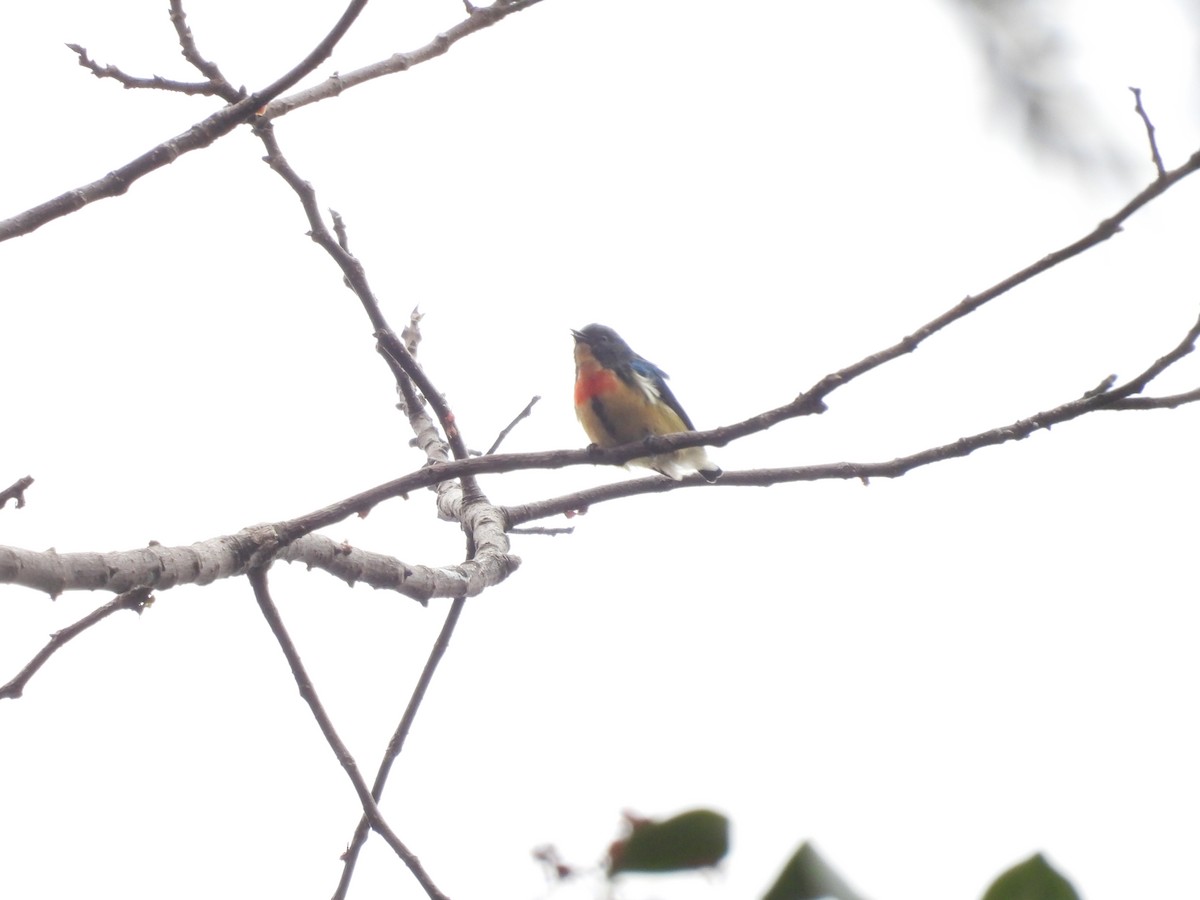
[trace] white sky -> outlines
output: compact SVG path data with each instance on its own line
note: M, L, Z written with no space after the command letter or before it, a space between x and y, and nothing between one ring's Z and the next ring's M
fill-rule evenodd
M531 848L552 841L572 863L598 861L626 808L653 816L710 804L733 817L734 847L720 874L626 883L625 899L757 897L805 838L868 898L976 898L999 871L1040 849L1092 900L1175 895L1192 883L1200 801L1194 515L1196 410L1094 417L889 481L675 492L594 507L569 537L513 539L524 566L505 584L470 603L385 795L384 814L452 898L546 896ZM1127 85L1141 86L1169 167L1200 147L1194 26L1172 2L1070 4L1067 22L1082 84L1137 172L1126 183L1036 162L995 108L975 52L951 9L939 2L835 4L547 0L428 64L280 120L277 133L293 164L347 220L353 247L397 328L416 303L426 312L421 358L474 447L484 448L535 393L544 398L505 446L514 452L583 446L570 406L571 328L601 320L664 369L698 427L730 423L772 407L1093 227L1153 176ZM0 543L68 552L189 543L302 513L420 466L365 319L331 262L307 239L300 208L245 128L108 200L0 247L3 427L0 484L34 474L28 508L0 510ZM141 619L119 614L66 647L0 713L0 897L328 897L357 816L354 793L310 717L245 582L166 591ZM1196 180L1170 191L1106 245L1015 292L831 398L830 411L712 452L725 469L891 458L1017 419L1078 396L1111 373L1129 377L1175 345L1200 311ZM7 133L0 215L8 216L113 169L214 110L214 100L123 91L78 69L65 41L132 72L188 78L162 4L69 1L10 10L0 34ZM326 706L365 772L372 773L446 610L278 565L273 591ZM186 7L201 47L235 82L258 88L289 67L325 33L339 5L194 0ZM456 563L463 542L424 492L328 530L331 537L428 565ZM450 0L372 5L320 77L420 45L461 18ZM14 674L53 632L108 598L0 589L0 682ZM581 468L484 479L494 502L525 502L636 474ZM352 897L424 896L376 838L361 861ZM1160 392L1196 386L1198 366L1189 360ZM595 897L590 881L555 896Z

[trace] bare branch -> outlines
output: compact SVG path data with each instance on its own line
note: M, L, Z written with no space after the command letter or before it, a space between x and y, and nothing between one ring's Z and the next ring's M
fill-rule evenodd
M152 89L180 93L187 95L215 95L220 93L219 87L211 82L185 82L167 79L157 75L146 77L131 76L114 65L103 66L91 59L86 49L80 45L68 43L67 47L77 54L79 65L89 70L97 78L115 80L127 89Z
M193 35L186 23L186 17L181 0L170 0L169 16L178 38L184 58L204 75L206 80L202 82L184 82L164 78L160 76L142 77L132 76L115 66L101 66L91 59L86 49L79 45L70 43L66 46L78 55L79 64L93 73L98 78L115 80L128 89L153 89L192 95L220 96L230 103L236 103L245 96L245 91L234 88L223 75L215 64L207 60L200 54Z
M530 416L533 406L542 398L536 394L524 408L499 434L494 442L484 455L490 455L494 454L502 442L521 420Z
M1127 397L1114 401L1108 408L1115 411L1129 410L1173 409L1185 405L1200 401L1200 387L1183 393L1158 397L1143 397L1139 396Z
M1049 254L977 295L967 297L958 304L886 350L869 356L842 370L827 376L810 389L807 395L810 399L823 399L836 388L892 359L913 351L927 338L1012 289L1099 244L1118 233L1126 220L1170 187L1200 169L1200 151L1196 151L1185 164L1152 182L1109 218L1102 221L1090 232L1072 243Z
M392 590L426 605L428 600L437 597L457 597L471 592L478 593L472 582L478 574L479 565L470 561L461 564L442 567L410 566L391 556L359 549L344 543L338 543L322 535L308 535L278 551L278 558L285 561L303 563L309 568L321 569L341 579L351 586L361 583L376 589Z
M76 636L121 609L129 609L139 613L154 600L148 588L137 588L121 594L69 626L53 634L50 640L14 678L0 688L0 699L7 698L15 699L21 697L25 686L32 677L55 652Z
M1099 244L1118 233L1126 220L1165 191L1200 168L1200 151L1196 151L1184 164L1152 182L1123 206L1111 217L1100 222L1093 230L1074 242L1049 254L980 293L966 298L890 347L869 355L838 371L825 376L790 403L752 417L734 425L703 432L689 432L646 439L640 446L642 453L631 453L628 448L590 449L597 463L625 462L639 456L704 445L721 446L733 440L767 429L784 420L824 412L826 398L840 387L896 358L914 351L928 338L1014 288ZM723 483L732 483L723 475Z
M25 504L24 492L34 481L33 476L26 476L19 479L7 488L0 492L0 509L4 508L10 499L14 499L16 508L23 508Z
M389 743L376 775L371 794L376 802L380 801L393 763L400 753L438 665L444 655L466 601L466 597L457 597L451 604L441 630L432 648L400 721ZM338 900L345 897L359 854L368 834L369 821L364 814L357 826L351 841L342 857L344 868L333 897Z
M1088 391L1082 397L1008 425L998 427L886 462L862 463L845 462L808 466L750 470L742 472L726 472L713 487L766 486L778 483L840 479L859 479L865 483L872 477L897 478L912 470L949 459L964 457L978 449L1024 439L1034 433L1094 412L1111 410L1172 408L1200 400L1200 390L1162 398L1136 398L1128 396L1137 392L1171 365L1191 352L1200 336L1199 318L1177 346L1123 386L1107 392ZM706 486L706 482L697 475L679 481L658 477L643 478L589 489L535 503L501 507L509 528L542 518L585 510L594 504L640 494L665 492L682 488Z
M24 585L56 595L64 590L95 589L122 591L137 587L164 589L183 583L202 583L242 573L269 548L283 557L326 569L350 581L361 580L424 600L431 596L472 596L507 578L521 562L509 553L505 530L547 516L585 509L594 503L642 493L660 492L705 484L698 476L678 482L654 477L605 486L538 503L498 508L480 501L452 511L479 548L473 558L450 570L405 565L388 557L361 555L322 538L301 539L310 533L417 489L468 475L602 463L621 464L650 452L663 452L704 443L722 443L772 424L778 409L727 428L662 436L616 448L486 456L435 464L289 521L256 527L188 547L166 548L155 545L143 550L104 554L39 553L0 546L0 582ZM946 459L964 456L979 448L1022 439L1035 432L1098 410L1173 408L1200 399L1200 390L1162 398L1134 398L1162 371L1192 351L1200 331L1199 320L1174 349L1121 387L1105 392L1088 391L1081 398L1012 424L884 463L844 463L726 473L717 486L756 485L841 478L897 477L912 469Z
M266 161L298 195L310 225L310 237L332 257L363 306L372 324L381 354L388 363L410 413L419 408L418 400L407 382L415 385L435 412L454 457L461 460L469 457L466 445L453 413L442 394L436 389L404 342L399 341L390 327L372 290L361 262L346 250L344 239L331 232L324 222L313 187L298 175L283 154L270 121L261 120L255 124L255 131L267 149ZM487 502L472 474L468 473L462 476L463 499L468 503ZM415 328L419 318L414 310L415 319L409 321L409 329Z
M307 535L281 546L280 533L274 526L259 526L183 547L166 547L156 544L139 550L104 553L58 553L53 550L39 552L0 545L0 583L13 584L46 592L54 598L65 591L88 590L126 591L139 587L161 591L185 584L207 584L216 580L245 574L251 561L266 549L274 550L278 558L328 572L351 585L362 583L377 589L391 590L425 605L430 598L478 594L487 586L505 578L519 566L519 560L502 552L499 559L484 558L444 567L409 565L393 557L354 548L321 535Z
M1130 86L1129 89L1135 97L1135 110L1142 120L1146 130L1153 161L1159 178L1166 177L1166 172L1163 161L1156 143L1155 130L1142 103L1140 88Z
M182 54L186 61L203 74L222 96L230 100L230 91L234 96L239 93L227 80L216 64L206 59L200 52L190 28L187 24L182 0L170 0L170 19L176 31Z
M298 65L268 86L222 109L193 126L182 134L164 141L132 161L96 180L0 222L0 241L27 234L55 219L75 212L92 202L122 194L138 179L173 162L183 154L205 147L232 131L238 125L254 117L263 106L294 85L327 58L366 4L367 0L352 0L330 33Z
M330 718L323 707L295 646L289 636L269 592L265 568L254 567L249 573L249 579L259 606L286 658L302 697L308 705L324 736L349 777L372 829L379 833L408 868L432 900L449 900L434 883L417 858L394 833L383 817L362 776L352 755L337 733Z
M1100 395L1109 398L1120 398L1141 393L1147 385L1174 364L1193 352L1196 342L1200 337L1200 318L1171 351L1159 358L1142 372L1124 384L1114 388L1106 394Z
M350 253L347 229L341 215L335 210L331 208L329 211L333 224L333 228L338 244L345 252ZM346 286L350 286L348 282Z
M407 70L444 54L458 41L493 25L513 13L521 11L541 1L539 0L496 0L488 6L478 7L466 3L468 18L440 34L424 46L413 51L395 54L389 58L352 71L346 74L336 73L321 84L277 100L268 105L264 113L265 119L272 120L307 105L337 96L347 89L382 76Z

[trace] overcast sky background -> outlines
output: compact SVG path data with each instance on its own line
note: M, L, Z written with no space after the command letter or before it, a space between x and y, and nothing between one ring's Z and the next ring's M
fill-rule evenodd
M450 897L539 898L551 893L529 850L550 841L574 864L599 862L626 808L652 817L707 804L733 817L733 850L719 874L626 882L623 899L757 897L805 838L873 900L977 898L1000 870L1041 849L1089 900L1177 895L1193 883L1200 800L1194 501L1197 410L1099 415L889 481L676 491L593 507L570 536L513 538L524 565L507 583L470 602L387 790L382 810ZM699 428L728 424L786 402L827 373L889 345L952 305L1089 231L1154 176L1127 85L1142 87L1168 167L1200 148L1195 22L1173 1L1061 3L1072 69L1128 173L1081 172L1032 152L996 98L975 44L949 4L546 0L431 62L280 119L276 132L293 165L348 222L351 244L396 328L418 303L425 314L421 359L473 447L484 449L535 393L544 399L506 442L510 452L579 447L586 441L571 411L571 329L600 320L663 368ZM260 160L262 147L244 128L104 201L0 247L1 484L33 474L27 508L0 510L0 544L67 552L184 544L295 516L420 466L363 313L331 261L310 242L298 200ZM0 704L0 896L328 897L359 809L348 781L316 728L244 580L165 591L143 616L116 615L57 653L17 700ZM830 398L830 410L712 452L724 469L892 459L1076 399L1111 373L1128 378L1175 345L1200 312L1200 180L1170 190L1107 244L1023 287ZM66 1L11 9L0 32L4 217L99 177L215 110L213 99L124 91L79 69L65 41L131 72L189 79L162 3ZM446 611L278 564L273 592L331 716L370 776ZM236 83L259 88L295 64L329 29L341 5L193 0L186 8L201 48ZM464 543L423 492L327 530L331 537L429 566L459 562ZM374 3L313 81L423 44L462 17L454 2ZM14 674L52 633L108 598L0 589L0 682ZM639 473L579 468L483 479L496 503L536 500ZM379 839L370 840L351 897L424 896ZM1194 388L1200 367L1190 359L1156 393ZM593 881L554 894L595 898Z

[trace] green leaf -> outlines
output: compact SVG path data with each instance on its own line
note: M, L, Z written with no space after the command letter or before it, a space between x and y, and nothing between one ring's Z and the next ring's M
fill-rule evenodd
M728 852L729 823L727 817L711 810L697 808L662 821L628 818L631 831L628 837L613 843L609 853L609 877L625 872L672 872L715 866Z
M827 897L836 900L862 900L820 856L807 841L798 849L785 866L775 883L762 900L814 900Z
M1001 874L992 884L985 894L983 900L1080 900L1079 895L1071 884L1049 864L1042 855L1038 853Z

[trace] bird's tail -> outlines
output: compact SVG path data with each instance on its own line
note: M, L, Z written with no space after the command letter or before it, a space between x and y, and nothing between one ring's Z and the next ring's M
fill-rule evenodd
M711 461L703 447L697 447L630 461L634 464L645 466L654 470L665 476L677 481L694 472L698 472L709 483L715 482L722 474L721 468Z

